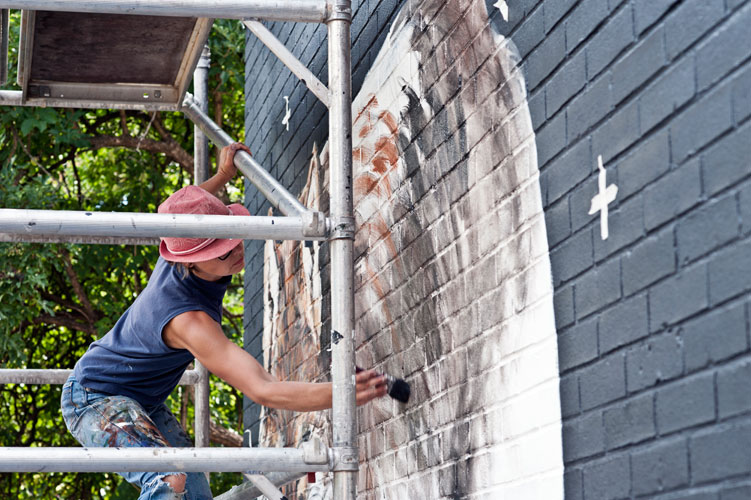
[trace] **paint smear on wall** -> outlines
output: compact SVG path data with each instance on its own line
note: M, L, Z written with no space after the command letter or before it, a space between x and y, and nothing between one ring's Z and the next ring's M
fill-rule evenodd
M466 497L481 492L493 498L563 499L563 471L557 350L548 249L538 175L535 140L526 99L525 85L513 44L492 30L484 2L430 1L401 11L353 104L353 140L356 231L356 342L358 363L407 378L414 390L408 406L384 398L358 410L361 468L358 488L371 499ZM327 345L325 292L329 286L320 266L327 261L325 245L268 241L265 251L264 284L264 363L279 378L295 380L325 380L331 356L320 348ZM263 409L260 444L293 446L312 435L331 441L329 413L299 414ZM327 210L327 146L318 154L314 151L301 201L315 210ZM301 481L290 494L306 489L311 498L331 498L330 479L323 478L313 486Z

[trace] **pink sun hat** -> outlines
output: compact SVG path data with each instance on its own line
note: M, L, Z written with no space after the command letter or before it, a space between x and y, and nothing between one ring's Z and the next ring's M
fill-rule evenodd
M226 205L216 197L198 186L190 185L175 192L158 207L158 214L193 214L239 216L250 216L249 212L242 204L234 204ZM161 238L160 255L166 260L174 262L204 262L224 255L241 243L243 239L188 238L165 237Z

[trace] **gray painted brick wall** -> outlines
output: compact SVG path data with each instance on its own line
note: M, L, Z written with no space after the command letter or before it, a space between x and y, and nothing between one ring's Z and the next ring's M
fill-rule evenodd
M555 294L554 301L558 333L566 499L588 500L631 498L726 500L751 498L751 349L751 96L751 0L509 0L510 18L505 22L491 0L485 1L494 27L517 44L528 88L528 100L535 132ZM256 158L296 193L304 185L312 143L323 144L328 131L324 107L251 35L246 46L246 125L248 142ZM353 4L353 81L356 94L401 3L393 0L364 0ZM270 29L326 83L327 51L323 27L269 22ZM261 355L263 244L251 243L247 247L245 343L250 353ZM603 155L609 182L619 185L618 197L610 207L610 239L600 240L599 216L586 214L597 189L596 156ZM410 497L451 497L453 487L468 491L461 463L440 470L441 490ZM248 185L246 202L252 213L266 214L269 205ZM245 425L257 432L258 408L246 401ZM430 464L442 451L424 450L416 454L420 471ZM291 132L283 130L284 95L290 95ZM428 125L450 138L449 116ZM453 363L462 366L475 362L465 349ZM406 498L409 493L394 487L392 498ZM448 143L435 154L452 154ZM389 454L383 460L410 460ZM451 416L435 414L437 421Z
M696 0L567 2L542 0L525 18L551 18L547 33L565 32L566 57L551 53L543 40L524 49L531 100L545 100L545 118L535 123L553 274L559 344L566 499L598 500L608 498L706 499L749 498L751 458L749 426L751 422L749 318L751 278L748 195L751 183L751 124L748 119L751 82L751 1ZM598 217L585 214L596 191L596 155L603 155L609 182L619 186L618 198L610 208L610 238L600 240ZM509 35L527 39L520 26Z

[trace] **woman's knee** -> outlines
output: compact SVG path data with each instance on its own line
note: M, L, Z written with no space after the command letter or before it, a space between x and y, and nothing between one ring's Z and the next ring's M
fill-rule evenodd
M175 474L171 475L165 476L162 480L173 488L176 493L183 493L185 490L186 477L185 474Z

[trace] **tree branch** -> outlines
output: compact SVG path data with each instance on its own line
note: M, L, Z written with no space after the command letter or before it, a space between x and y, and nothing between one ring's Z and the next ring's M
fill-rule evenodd
M194 170L194 161L193 156L186 152L179 143L175 140L170 131L166 129L162 121L161 113L156 113L153 122L153 127L163 139L164 143L178 154L185 160L185 164L181 163L184 168L190 175L192 177Z
M97 319L97 315L90 301L73 268L71 256L67 249L61 247L60 252L62 256L66 273L76 294L84 308L86 318L89 322L91 327L94 328L94 324Z
M120 110L120 123L122 131L123 136L128 136L130 135L128 130L126 118L126 114L125 110Z
M180 165L183 170L192 175L193 169L193 158L175 141L157 141L147 138L140 139L135 137L125 136L98 135L88 138L92 150L110 147L122 147L135 150L136 148L153 153L159 153L164 154Z
M77 321L68 315L57 316L45 315L39 315L34 320L34 324L47 324L69 328L69 329L79 331L93 335L98 333L91 323L89 324Z
M71 301L68 301L57 296L49 293L42 290L40 294L43 299L48 300L68 309L78 312L82 316L86 318L87 314L85 310L82 307L82 306Z
M217 424L211 419L209 423L210 433L210 442L214 444L219 444L228 447L242 447L243 441L242 436L232 429L226 428Z

